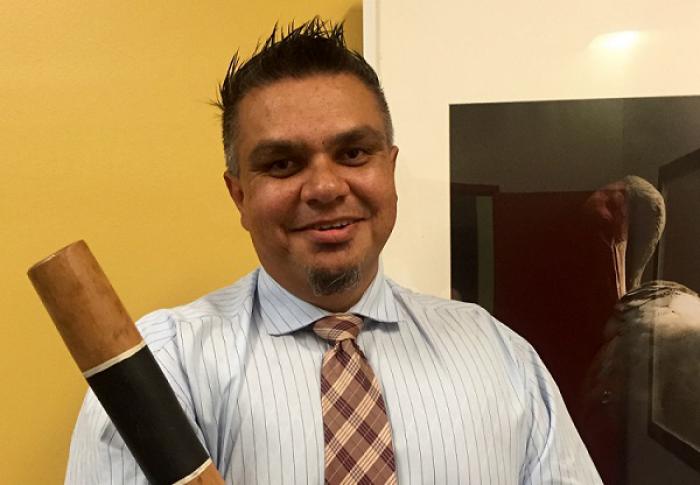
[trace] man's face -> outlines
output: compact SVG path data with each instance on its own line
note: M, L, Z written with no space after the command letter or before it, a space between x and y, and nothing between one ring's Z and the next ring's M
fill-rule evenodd
M251 91L241 101L238 109L236 146L239 174L236 178L226 174L228 188L240 212L243 226L250 232L254 246L263 266L283 286L299 297L330 309L341 311L356 301L376 274L379 255L395 223L397 198L394 181L394 168L398 149L388 145L384 118L374 94L356 77L346 74L321 74L298 79L285 79ZM359 280L356 286L321 298L309 282L312 274L342 275L359 269Z

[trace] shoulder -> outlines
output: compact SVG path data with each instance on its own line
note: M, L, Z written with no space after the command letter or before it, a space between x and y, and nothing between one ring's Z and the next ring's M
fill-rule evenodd
M250 316L257 282L258 270L255 270L229 286L219 289L201 297L187 304L167 309L159 309L148 314L139 319L136 324L144 339L154 353L175 339L183 326L201 329L205 331L217 322L228 321L239 321Z
M467 342L491 353L498 354L503 358L502 362L520 375L538 359L536 352L528 342L478 304L447 299L416 292L401 286L391 280L387 280L398 306L412 320L422 327L438 333L460 338L461 342Z

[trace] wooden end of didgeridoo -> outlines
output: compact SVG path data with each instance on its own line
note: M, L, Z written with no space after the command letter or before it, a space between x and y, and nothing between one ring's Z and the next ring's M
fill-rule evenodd
M84 241L79 241L60 250L31 267L28 272L29 277L75 361L151 484L166 485L176 484L223 485L223 479L215 468L197 437L169 384L101 268Z

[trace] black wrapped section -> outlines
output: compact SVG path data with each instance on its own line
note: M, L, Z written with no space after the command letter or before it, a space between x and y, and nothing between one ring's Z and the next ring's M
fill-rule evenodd
M132 356L88 378L87 381L106 411L126 444L150 482L157 485L170 485L192 473L207 460L208 455L198 439L178 401L148 347L144 347Z

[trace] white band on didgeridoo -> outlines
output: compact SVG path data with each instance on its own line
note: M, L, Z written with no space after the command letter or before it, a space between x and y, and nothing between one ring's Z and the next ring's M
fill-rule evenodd
M87 379L96 374L103 371L116 364L132 356L146 346L146 342L142 340L139 344L104 362L98 365L83 372L83 376Z
M194 471L185 477L184 477L173 484L174 485L184 485L188 483L196 478L212 463L211 458L207 458L207 460L199 467Z

